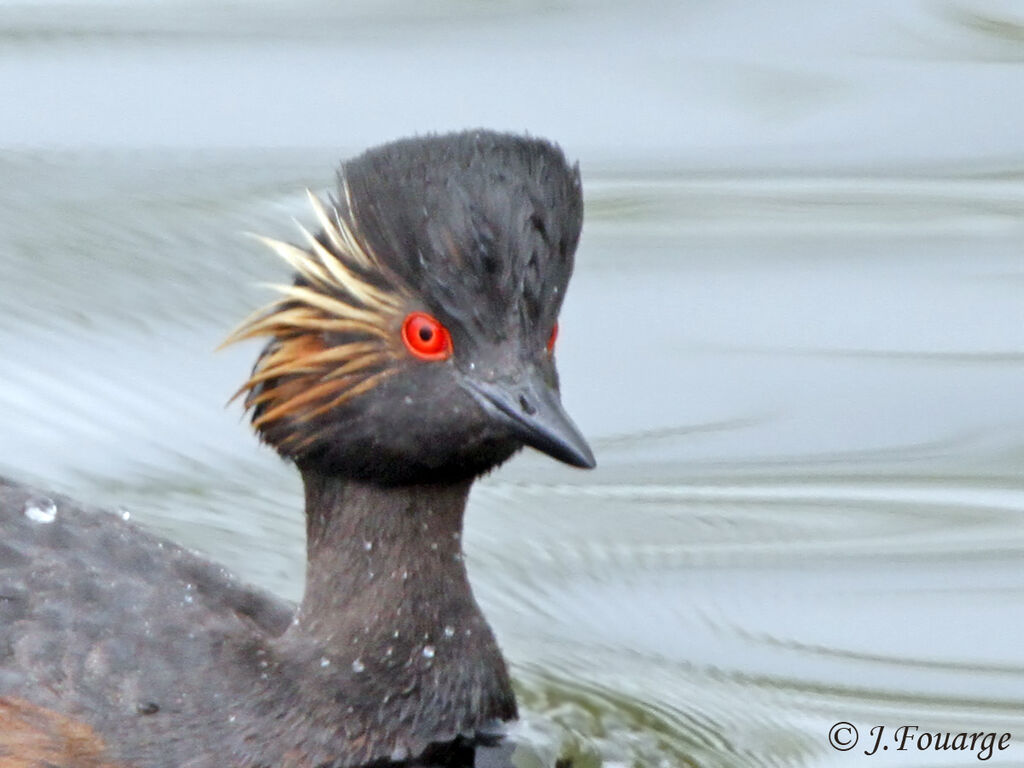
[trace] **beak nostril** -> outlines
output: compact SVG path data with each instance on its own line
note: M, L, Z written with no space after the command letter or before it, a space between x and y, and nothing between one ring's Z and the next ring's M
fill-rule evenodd
M536 409L522 393L519 397L519 404L521 408L526 414L531 416L536 414Z

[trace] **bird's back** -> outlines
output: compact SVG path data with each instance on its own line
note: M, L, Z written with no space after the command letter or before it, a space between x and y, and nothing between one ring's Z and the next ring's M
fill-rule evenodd
M226 571L175 545L151 535L109 513L84 508L59 497L39 495L27 487L0 480L0 725L0 765L20 765L12 755L49 754L37 764L69 765L88 764L87 752L108 755L145 752L145 747L132 746L154 731L162 734L188 726L218 706L216 692L229 690L230 665L223 664L224 643L227 638L270 638L281 634L291 622L292 607L234 579ZM81 746L76 762L59 762L57 742ZM173 741L160 746L172 766L175 752ZM119 745L115 749L99 748L108 742Z

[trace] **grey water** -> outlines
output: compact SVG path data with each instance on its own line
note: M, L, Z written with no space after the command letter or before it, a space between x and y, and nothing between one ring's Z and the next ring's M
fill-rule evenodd
M594 444L600 467L584 474L526 452L474 488L465 539L474 589L510 660L523 711L519 765L532 768L572 754L581 766L963 766L978 763L977 753L894 748L867 757L872 726L1012 733L1010 745L985 764L1024 765L1024 138L1024 16L1015 2L618 3L516 2L194 4L190 2L0 3L0 474L106 506L228 564L236 572L292 599L300 595L303 563L300 485L293 470L256 442L231 396L246 376L257 346L215 349L237 322L271 297L259 284L284 277L284 267L244 232L294 239L292 217L310 223L303 190L328 190L338 159L400 135L483 125L553 137L582 165L587 209L577 269L561 322L558 355L566 406ZM846 753L829 746L829 728L843 720L861 729L861 744Z

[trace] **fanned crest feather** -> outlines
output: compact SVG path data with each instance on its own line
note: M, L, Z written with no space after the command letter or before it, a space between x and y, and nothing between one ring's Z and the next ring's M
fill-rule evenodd
M256 236L296 271L295 283L270 285L281 297L248 318L225 340L225 345L256 337L271 337L248 379L233 397L245 396L245 407L252 412L252 425L284 454L296 456L319 437L309 425L316 417L365 392L396 370L396 362L401 353L398 333L411 293L401 280L374 255L358 232L346 183L342 180L343 202L331 200L331 210L311 191L306 191L322 234L316 236L299 223L306 248L266 237Z

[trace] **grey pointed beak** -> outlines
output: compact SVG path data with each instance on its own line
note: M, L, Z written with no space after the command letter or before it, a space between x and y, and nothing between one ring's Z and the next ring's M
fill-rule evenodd
M473 379L466 379L467 387L487 412L510 427L514 434L526 444L541 451L558 460L576 467L590 469L596 466L595 458L587 442L562 406L558 392L542 379L539 371L533 370L521 379L484 382Z

